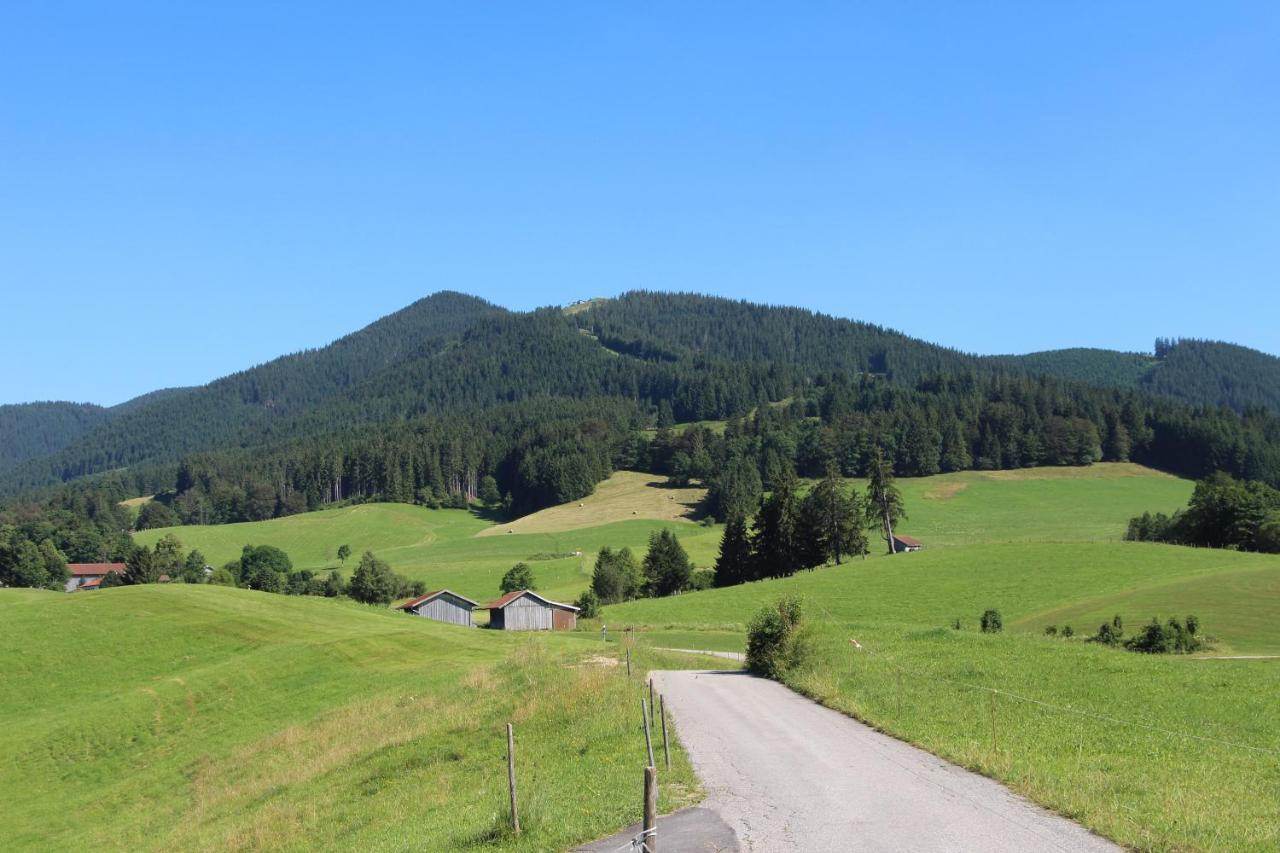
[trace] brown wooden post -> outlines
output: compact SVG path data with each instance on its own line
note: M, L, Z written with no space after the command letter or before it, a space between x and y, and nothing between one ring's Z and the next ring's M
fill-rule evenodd
M653 681L651 677L648 682L649 698L649 705L651 712L656 710L657 706L655 706ZM650 720L650 726L652 726L653 720L651 715Z
M514 738L512 724L507 723L508 776L511 818L513 833L519 835L521 830L518 816Z
M649 711L646 700L642 697L641 701L642 711L642 720L646 744L648 761L649 766L653 766L654 762Z
M644 783L644 823L643 850L647 853L656 853L657 849L656 823L657 817L658 793L656 770L652 765L645 768Z
M671 767L671 763L665 706L664 698L659 693L659 712L661 720L665 765L668 771Z
M629 679L632 676L631 649L628 644L626 651L626 657L627 673Z

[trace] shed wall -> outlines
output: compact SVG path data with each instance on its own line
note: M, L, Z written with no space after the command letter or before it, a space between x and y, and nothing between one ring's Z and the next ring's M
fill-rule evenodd
M435 620L469 627L473 625L472 611L470 605L448 596L442 595L420 605L413 611L416 615Z
M504 616L504 630L549 630L553 629L552 609L546 605L536 600L526 596L510 603L503 610Z

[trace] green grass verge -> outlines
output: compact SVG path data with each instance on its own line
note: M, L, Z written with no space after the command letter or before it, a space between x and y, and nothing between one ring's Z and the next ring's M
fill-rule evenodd
M174 586L125 588L76 595L0 589L0 668L6 675L0 706L0 844L6 850L131 849L461 849L475 846L519 850L561 849L614 831L639 817L644 745L638 721L642 673L653 665L680 665L677 658L637 649L635 678L629 683L617 663L619 652L560 636L511 635L443 626L401 614L319 599L298 599L225 588ZM515 839L506 831L505 724L516 723L524 834ZM678 746L673 772L661 774L664 810L696 800L696 782Z

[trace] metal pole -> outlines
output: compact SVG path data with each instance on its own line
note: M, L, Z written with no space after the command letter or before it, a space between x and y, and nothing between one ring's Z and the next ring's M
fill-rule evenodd
M653 766L645 767L644 783L644 823L643 850L647 853L656 853L657 849L656 840L656 831L658 792L656 770Z
M513 729L512 724L507 723L508 776L512 827L514 834L520 834L520 826L518 814L515 762L515 753Z
M665 710L665 702L663 696L659 693L659 712L661 720L665 765L668 771L671 767L671 763L667 725Z
M641 700L643 725L649 766L654 766L654 759L651 735L651 729L648 706L646 701L643 697Z

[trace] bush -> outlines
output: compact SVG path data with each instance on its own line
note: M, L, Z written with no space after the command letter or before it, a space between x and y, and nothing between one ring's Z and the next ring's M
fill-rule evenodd
M764 607L752 620L748 627L748 638L746 660L748 669L771 678L780 679L804 661L808 653L808 643L802 624L802 607L799 599L791 596L783 596L774 605Z
M713 586L715 575L714 569L699 569L694 571L690 578L688 589L693 591L709 589Z
M593 591L589 589L582 593L575 603L579 610L578 616L585 619L592 619L598 617L600 604L599 599Z
M1050 625L1045 628L1043 632L1045 636L1057 636L1058 632L1058 629L1056 625Z
M500 584L500 592L504 594L520 590L536 591L532 569L525 562L519 562L505 573Z
M348 588L349 595L357 601L369 604L389 604L399 589L401 580L384 560L375 557L374 553L366 551L353 575Z
M1061 633L1064 638L1072 638L1074 635L1074 629L1069 625L1065 625L1063 628Z
M1187 653L1200 650L1204 645L1197 635L1200 627L1198 620L1193 615L1188 617L1185 625L1173 617L1164 626L1154 617L1139 633L1124 643L1126 649L1137 652L1151 654L1176 653Z
M992 609L988 609L981 615L981 631L984 633L998 633L1002 631L1002 619L998 610Z

